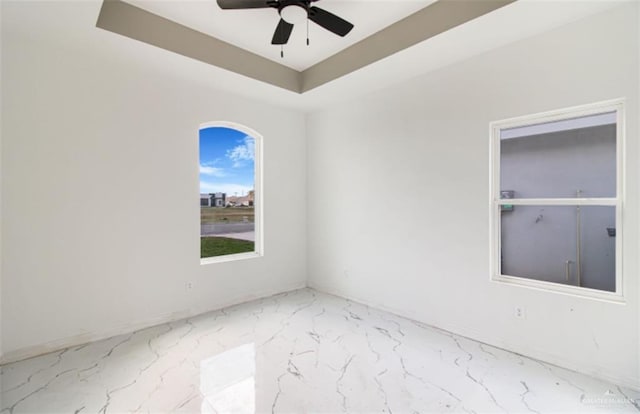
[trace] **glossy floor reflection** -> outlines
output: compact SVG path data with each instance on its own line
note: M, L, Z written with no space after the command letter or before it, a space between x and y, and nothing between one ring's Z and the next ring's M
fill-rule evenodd
M2 413L122 413L126 412L239 413L267 412L290 413L388 412L399 413L457 412L541 413L576 412L638 412L639 393L498 349L343 299L304 289L221 310L178 322L155 327L4 366L0 375L2 390Z

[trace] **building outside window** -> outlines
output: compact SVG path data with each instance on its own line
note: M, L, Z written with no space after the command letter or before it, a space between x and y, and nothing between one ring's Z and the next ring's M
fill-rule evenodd
M260 171L261 137L256 133L242 126L228 123L212 123L201 126L199 133L200 218L200 256L203 263L212 263L223 257L227 259L252 257L261 254L261 215L260 190L261 176Z

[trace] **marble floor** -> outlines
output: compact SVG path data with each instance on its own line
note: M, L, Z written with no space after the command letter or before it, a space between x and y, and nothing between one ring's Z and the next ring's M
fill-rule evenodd
M375 309L308 289L303 289L206 314L3 366L0 374L2 414L33 413L251 413L255 412L290 413L439 413L444 412L495 413L639 412L640 393L511 353Z

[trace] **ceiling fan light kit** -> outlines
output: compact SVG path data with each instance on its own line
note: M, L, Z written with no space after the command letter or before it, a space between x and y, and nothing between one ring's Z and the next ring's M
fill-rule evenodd
M273 8L277 10L280 16L280 20L274 32L271 43L277 45L281 45L281 57L284 56L282 46L287 44L295 24L307 23L307 45L309 45L308 26L308 20L312 21L327 30L339 36L344 37L354 28L353 24L323 9L310 4L319 0L216 0L221 9L228 10L267 8Z
M308 17L308 10L303 5L299 4L291 4L283 7L279 10L280 15L282 19L291 24L301 24L307 21Z

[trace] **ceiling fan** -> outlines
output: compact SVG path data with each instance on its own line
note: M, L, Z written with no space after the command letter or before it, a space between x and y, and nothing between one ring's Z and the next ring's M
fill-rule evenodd
M350 32L354 26L349 22L323 9L310 4L319 0L216 0L221 9L242 9L273 8L277 10L280 16L280 20L275 30L271 43L275 45L283 45L287 43L292 32L294 25L290 22L294 20L288 16L299 14L305 14L306 19L310 20L329 31L339 36L343 37ZM307 37L307 44L309 44L308 35Z

